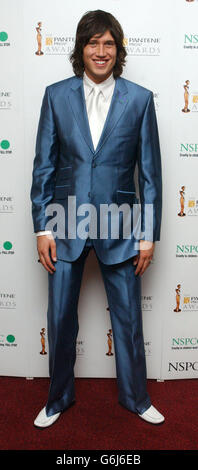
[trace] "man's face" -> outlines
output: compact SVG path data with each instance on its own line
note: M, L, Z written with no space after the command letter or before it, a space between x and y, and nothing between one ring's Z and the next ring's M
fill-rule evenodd
M89 40L88 44L84 47L83 52L83 59L86 75L87 73L88 77L96 83L99 83L103 81L108 78L111 74L116 61L117 52L117 48L114 39L109 31L107 31L100 37L96 34Z

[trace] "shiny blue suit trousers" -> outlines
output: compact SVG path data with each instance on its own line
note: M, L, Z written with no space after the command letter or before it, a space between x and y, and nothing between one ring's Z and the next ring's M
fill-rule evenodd
M151 404L146 388L146 366L142 325L141 296L141 278L135 274L135 268L132 258L118 264L108 265L102 263L97 256L100 267L108 300L113 334L115 353L118 390L119 391L118 400L124 407L136 413L143 413ZM69 262L58 259L56 263L56 270L53 274L49 274L49 283L48 312L47 316L48 326L49 360L50 388L45 412L50 416L69 407L75 400L75 385L74 368L76 357L76 341L79 327L77 309L82 277L85 263L89 250L93 249L92 240L88 238L83 251L77 260Z

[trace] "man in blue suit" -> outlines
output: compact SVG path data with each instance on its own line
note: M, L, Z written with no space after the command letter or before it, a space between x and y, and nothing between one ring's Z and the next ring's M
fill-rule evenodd
M115 348L119 403L145 420L154 424L162 423L164 418L151 403L146 387L146 367L142 323L141 300L141 276L148 267L154 253L154 242L160 239L162 192L160 147L152 92L147 89L121 77L126 56L126 51L123 45L123 31L118 21L109 13L99 10L84 14L77 27L75 46L70 58L75 75L46 87L38 127L31 194L34 229L37 235L37 244L39 259L49 274L48 325L50 385L47 403L33 423L39 427L49 426L55 422L63 411L75 402L74 375L74 366L76 358L76 339L78 332L78 318L77 311L79 295L85 261L90 250L94 249L99 263L107 295L110 312ZM136 164L138 165L138 174L140 205L136 194L134 175ZM54 229L51 216L54 210L59 214L58 221ZM87 210L90 214L86 220L81 218ZM137 207L142 208L138 216ZM117 223L117 229L111 234Z

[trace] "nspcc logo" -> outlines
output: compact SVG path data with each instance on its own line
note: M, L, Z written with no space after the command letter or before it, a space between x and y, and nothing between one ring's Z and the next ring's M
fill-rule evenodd
M197 258L198 256L198 245L192 244L177 244L176 247L176 257L179 258Z
M198 362L196 361L194 362L181 362L169 363L169 372L173 371L180 372L197 372L198 370Z
M181 143L180 146L180 157L198 157L198 144L196 143Z
M174 350L189 350L191 351L195 349L198 349L198 338L196 337L182 337L180 338L172 338L172 345L171 349Z
M184 34L184 49L198 49L198 34L197 34L187 33L189 34Z

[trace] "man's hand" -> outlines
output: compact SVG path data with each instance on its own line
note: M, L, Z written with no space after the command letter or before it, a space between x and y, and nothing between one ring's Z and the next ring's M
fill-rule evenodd
M39 256L39 259L42 264L46 270L52 274L56 271L56 269L52 263L51 258L55 263L56 259L56 244L54 239L52 235L39 235L41 236L37 236L37 248Z
M137 275L142 275L150 264L151 261L153 256L154 250L154 243L149 241L141 240L140 241L140 253L134 257L133 264L138 266L137 267L135 273Z

